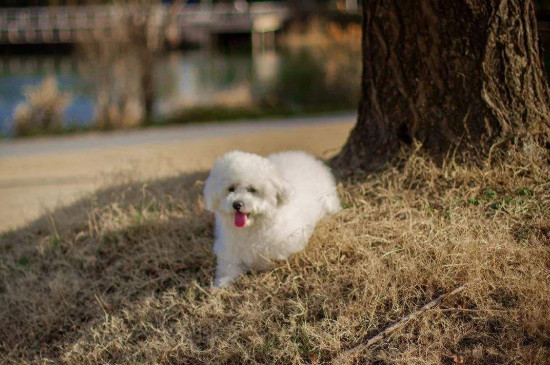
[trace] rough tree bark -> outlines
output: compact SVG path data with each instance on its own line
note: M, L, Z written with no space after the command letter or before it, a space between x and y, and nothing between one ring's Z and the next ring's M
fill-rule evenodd
M357 123L340 155L335 158L335 165L372 170L385 162L405 144L411 144L414 139L420 141L429 153L439 157L451 148L461 151L474 151L479 157L495 143L506 141L520 142L525 138L532 138L548 146L550 125L550 94L541 58L534 7L531 0L363 0L363 62L362 93Z

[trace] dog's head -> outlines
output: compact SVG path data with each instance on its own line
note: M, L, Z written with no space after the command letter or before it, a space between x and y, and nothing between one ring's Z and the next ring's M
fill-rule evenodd
M269 160L258 155L237 151L233 151L218 159L215 163L205 184L204 191L205 202L208 210L220 214L226 222L230 222L235 227L247 227L275 213L277 209L287 202L291 193L289 185L281 176Z

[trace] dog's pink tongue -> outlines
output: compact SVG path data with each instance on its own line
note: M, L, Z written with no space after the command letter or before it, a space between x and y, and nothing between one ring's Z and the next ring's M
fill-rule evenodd
M247 215L246 213L239 212L235 212L235 216L234 221L235 226L241 228L239 227L244 227L246 223Z

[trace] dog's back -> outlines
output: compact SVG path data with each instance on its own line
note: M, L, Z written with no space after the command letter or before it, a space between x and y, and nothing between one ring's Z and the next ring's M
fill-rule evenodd
M336 190L336 185L335 180L330 170L325 164L314 157L302 151L289 151L273 154L267 157L276 168L283 178L289 182L293 190L293 197L287 209L296 209L303 215L309 215L308 223L315 225L316 222L328 214L332 214L337 212L341 209L339 199Z

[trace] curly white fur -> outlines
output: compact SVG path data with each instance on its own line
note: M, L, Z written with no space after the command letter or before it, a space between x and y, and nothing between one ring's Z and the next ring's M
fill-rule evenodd
M233 151L218 159L215 163L205 184L204 191L207 210L214 212L216 221L214 250L217 256L217 267L214 285L219 287L228 285L240 275L250 269L263 270L270 268L275 260L283 260L304 248L312 234L317 222L328 214L336 213L341 209L334 178L328 168L323 163L312 156L300 151L292 151L273 154L265 158L258 155L237 151Z

